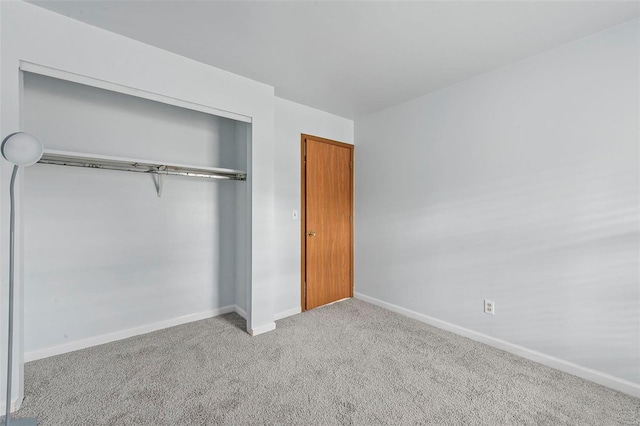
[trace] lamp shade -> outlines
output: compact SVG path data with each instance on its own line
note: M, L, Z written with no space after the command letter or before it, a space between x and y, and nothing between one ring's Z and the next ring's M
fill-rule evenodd
M3 157L8 161L19 166L29 166L39 161L43 154L44 150L43 144L35 137L30 134L22 132L18 132L10 135L5 138L0 148Z

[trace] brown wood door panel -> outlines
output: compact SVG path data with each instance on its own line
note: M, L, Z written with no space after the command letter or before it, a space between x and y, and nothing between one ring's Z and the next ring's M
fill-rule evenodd
M306 193L305 204L306 304L306 309L311 309L338 300L352 296L351 268L352 264L352 230L351 226L352 204L352 148L307 138L306 143Z

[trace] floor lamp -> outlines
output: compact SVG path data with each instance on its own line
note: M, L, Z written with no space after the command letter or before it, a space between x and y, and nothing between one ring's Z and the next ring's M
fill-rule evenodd
M9 285L8 308L8 343L7 366L6 412L4 420L4 425L27 426L37 425L37 420L34 418L21 418L15 419L10 422L11 400L12 363L13 347L13 321L14 287L14 250L15 216L14 186L17 173L20 166L28 166L37 162L42 156L44 148L41 142L32 135L22 132L18 132L10 135L4 139L0 148L3 157L14 165L10 183L10 238L9 261Z

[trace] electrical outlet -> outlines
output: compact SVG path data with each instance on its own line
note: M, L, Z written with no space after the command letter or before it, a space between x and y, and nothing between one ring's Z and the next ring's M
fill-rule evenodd
M495 311L495 304L493 301L485 299L484 302L484 311L487 315L488 314L494 315Z

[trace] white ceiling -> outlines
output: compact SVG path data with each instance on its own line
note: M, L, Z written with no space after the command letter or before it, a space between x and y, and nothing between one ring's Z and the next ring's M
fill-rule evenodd
M371 113L600 31L638 16L640 12L640 1L552 2L501 1L497 2L329 2L323 1L303 2L133 1L32 1L37 5L88 23L240 75L274 86L277 96L350 118Z

